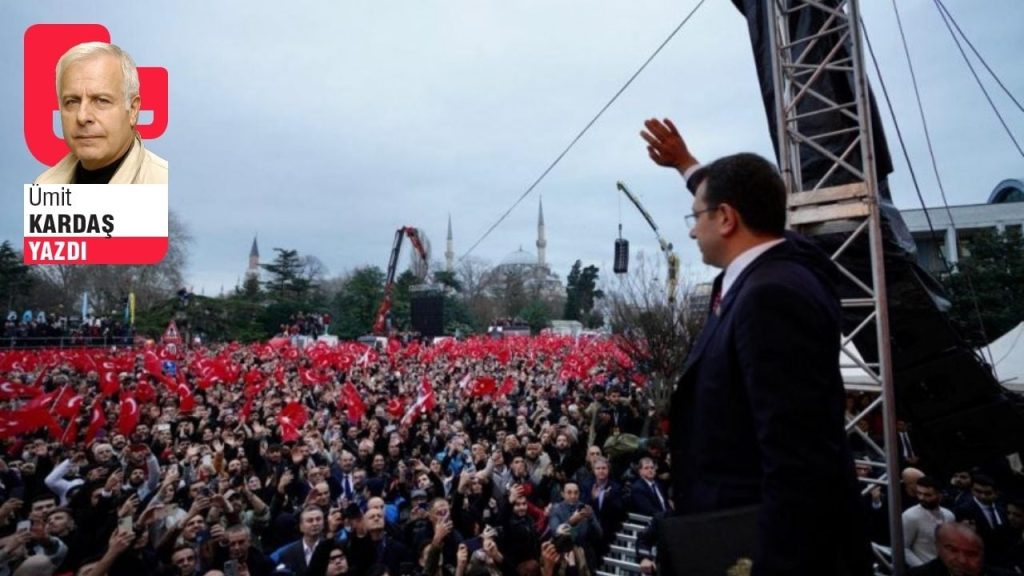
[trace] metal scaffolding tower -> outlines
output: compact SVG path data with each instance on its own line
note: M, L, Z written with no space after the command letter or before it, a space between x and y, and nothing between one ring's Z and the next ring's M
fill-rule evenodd
M765 0L772 51L777 141L780 170L789 189L788 226L807 235L840 234L843 239L831 255L850 284L842 301L844 312L863 319L842 337L844 364L861 367L868 375L867 381L846 382L847 389L873 395L870 405L847 422L848 434L860 434L878 458L860 462L884 469L877 479L864 479L864 494L877 485L888 486L889 525L891 536L891 559L876 551L878 567L889 573L902 574L904 564L896 422L878 184L874 156L868 85L864 67L858 0ZM857 428L857 422L880 413L884 426L884 441L880 447ZM849 75L854 90L848 95L820 89L818 82L830 75ZM855 336L874 329L879 350L865 353L863 359L852 344ZM846 260L855 245L870 255L870 273L850 266ZM824 115L840 115L844 128L821 131L818 120ZM796 34L796 20L822 23L817 29ZM818 13L807 19L809 11Z

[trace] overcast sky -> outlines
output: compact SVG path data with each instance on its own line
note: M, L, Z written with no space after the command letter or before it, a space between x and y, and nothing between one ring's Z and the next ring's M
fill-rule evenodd
M0 75L9 79L0 91L0 171L8 191L0 202L0 238L21 246L22 187L45 169L26 150L22 127L23 31L42 22L101 23L140 66L164 66L170 73L170 123L165 135L146 144L170 163L170 207L187 223L194 240L187 277L194 291L212 295L233 287L243 274L254 233L266 261L276 246L318 256L334 277L360 265L386 265L395 228L406 224L424 229L433 243L433 260L443 261L446 219L452 214L456 253L461 256L523 192L689 12L697 1L518 0L312 1L268 4L261 11L253 1L163 2L3 2ZM563 280L574 259L598 265L608 277L619 219L633 249L654 255L658 245L640 215L617 194L615 182L622 179L642 199L667 238L674 242L691 278L709 276L682 223L691 201L677 175L651 164L638 134L645 117L672 117L699 158L707 160L743 149L772 155L744 19L727 0L710 0L537 188L472 254L496 263L520 247L535 253L537 202L543 196L550 265ZM968 72L931 0L899 0L943 183L951 203L983 203L999 180L1024 176L1024 164ZM944 0L964 31L1019 101L1024 101L1024 3L1019 0ZM864 16L929 206L941 202L930 166L890 0L864 1ZM887 113L882 110L897 169L891 180L898 207L919 207ZM987 77L987 85L1018 141L1024 141L1024 117Z

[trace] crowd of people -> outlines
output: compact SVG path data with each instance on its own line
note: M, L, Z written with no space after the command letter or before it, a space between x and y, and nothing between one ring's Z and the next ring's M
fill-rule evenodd
M1024 467L1016 455L1003 459L989 459L974 466L954 466L952 473L947 462L928 461L917 452L912 429L906 422L898 420L896 424L897 453L901 470L900 515L906 565L911 575L952 574L964 575L1024 573ZM886 483L869 484L884 475L884 466L870 446L883 446L881 418L876 415L858 420L856 415L872 401L869 396L850 393L847 399L847 419L857 421L857 430L849 440L856 449L856 474L867 481L863 499L871 541L886 547L891 543L889 520L889 502Z
M481 337L430 345L392 343L381 352L357 343L319 344L300 350L286 344L227 345L173 354L169 348L11 351L0 354L0 436L5 456L0 467L0 573L233 575L408 574L593 574L628 511L652 516L669 510L664 427L653 421L645 380L631 360L610 340L549 337L496 339Z
M297 348L280 339L246 346L234 344L188 350L152 345L139 349L10 350L0 355L0 574L128 574L351 575L594 574L628 512L654 517L672 509L664 422L656 420L643 371L610 340L546 336L530 338L447 340L431 346L393 340L384 348L348 343ZM943 537L988 557L987 565L1024 569L1024 503L1002 497L994 480L977 470L960 471L947 481L926 476L902 425L904 530L908 563L924 568L943 560ZM882 486L863 495L874 541L888 544L887 501ZM853 440L877 441L880 423L866 420ZM882 470L861 453L857 474L877 477ZM642 569L652 572L655 558L639 539ZM942 525L969 522L976 537ZM850 396L848 419L859 410L861 399Z
M6 315L0 337L0 349L111 345L123 345L131 343L131 331L125 329L124 325L116 319L92 317L70 319L66 316L58 314L47 314L43 311L33 312L29 309L20 315L11 309Z

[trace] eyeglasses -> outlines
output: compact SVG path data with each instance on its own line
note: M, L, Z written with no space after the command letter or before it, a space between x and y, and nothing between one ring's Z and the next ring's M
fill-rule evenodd
M717 210L720 206L716 206L712 207L699 210L694 212L683 217L687 227L692 229L696 224L698 219L701 214Z

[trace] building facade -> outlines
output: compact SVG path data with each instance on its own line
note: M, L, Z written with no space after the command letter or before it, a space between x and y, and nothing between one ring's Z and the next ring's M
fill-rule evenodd
M947 273L946 262L952 269L962 259L970 256L970 243L972 236L983 230L1021 230L1024 223L1024 181L1017 179L1008 179L998 183L985 204L962 205L900 211L917 245L919 264L934 275L940 276Z

